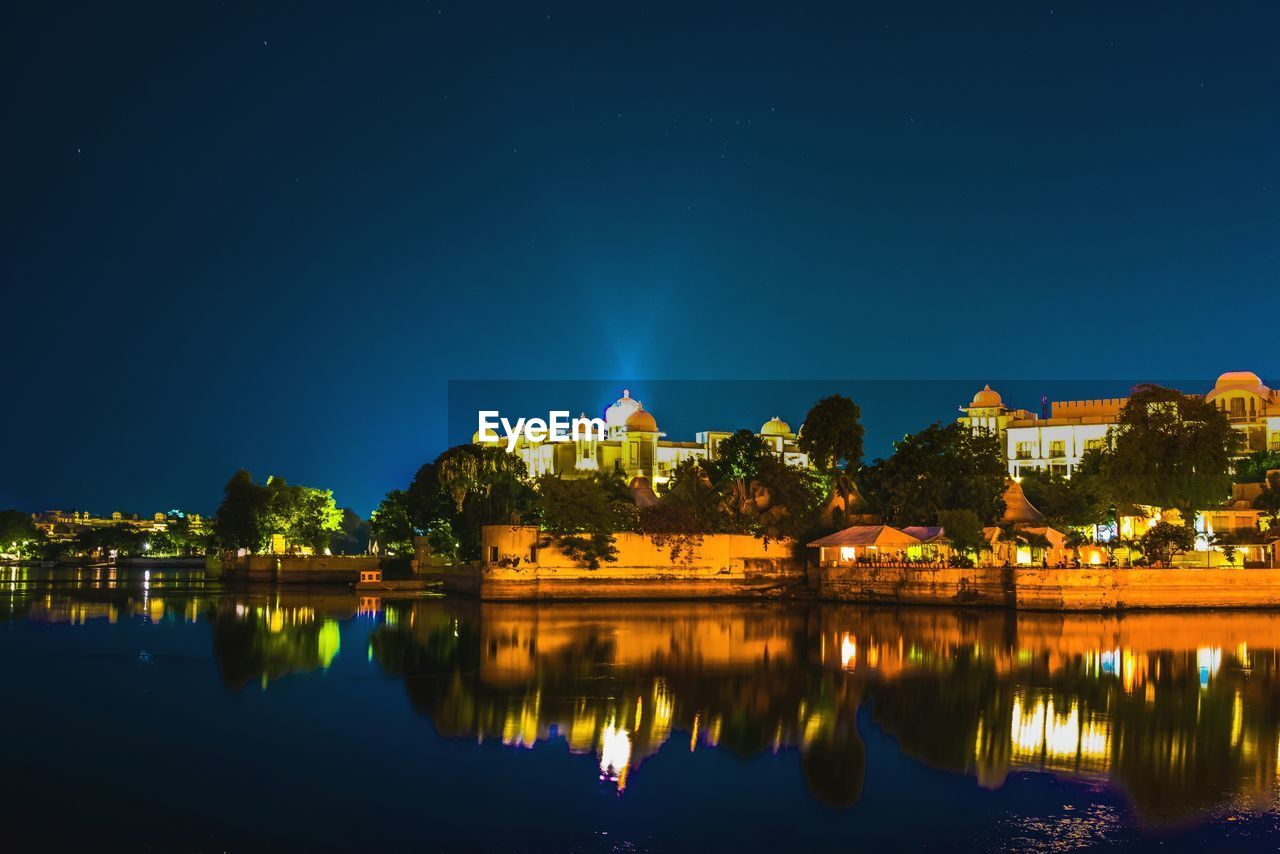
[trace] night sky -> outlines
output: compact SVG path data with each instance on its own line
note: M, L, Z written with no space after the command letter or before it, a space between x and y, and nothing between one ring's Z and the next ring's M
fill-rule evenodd
M446 446L447 382L471 379L868 379L1136 379L1253 370L1276 385L1280 287L1280 7L1277 3L881 3L877 4L351 3L43 3L0 3L0 59L5 99L0 321L7 355L0 506L152 512L177 506L210 513L236 467L330 488L361 515ZM867 436L873 450L923 424L914 418ZM959 400L938 399L936 418L950 418Z

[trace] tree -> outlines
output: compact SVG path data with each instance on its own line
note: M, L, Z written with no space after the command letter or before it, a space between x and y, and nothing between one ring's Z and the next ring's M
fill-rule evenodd
M211 532L200 526L194 525L190 516L180 510L171 510L166 514L165 524L168 546L176 556L188 557L207 554L210 548ZM150 552L154 553L157 545L154 541Z
M1280 450L1272 450L1268 451L1258 450L1235 462L1235 481L1242 483L1250 482L1255 483L1267 483L1269 471L1280 470Z
M809 455L811 461L821 471L830 472L839 467L841 460L846 470L856 471L862 459L864 430L860 422L860 409L852 400L837 394L819 400L808 412L796 445Z
M1148 532L1138 539L1137 546L1149 560L1154 559L1169 563L1175 555L1187 552L1194 548L1196 534L1194 529L1185 525L1175 525L1162 521L1151 528Z
M270 477L266 485L254 484L248 471L240 470L227 483L214 526L216 537L224 547L235 549L243 548L252 552L262 550L272 535L281 534L288 545L309 547L317 552L324 552L333 533L338 530L343 516L337 508L331 491L308 487L288 485L283 478Z
M457 544L458 555L465 560L478 559L481 549L482 527L487 524L516 524L534 511L536 496L529 482L528 471L522 459L500 447L469 445L460 445L445 451L431 464L420 469L410 488L410 505L416 526L430 537L432 531L448 528L448 538Z
M14 509L0 510L0 552L20 557L31 557L39 551L44 539L40 532L36 527L30 515Z
M413 539L417 532L412 517L409 494L402 490L392 489L383 499L371 515L369 526L371 539L378 544L379 551L394 556L409 554L413 549Z
M752 499L745 507L756 514L750 525L753 534L767 538L806 537L819 535L822 525L819 514L829 490L829 476L811 469L803 469L772 456L759 467L751 486Z
M682 509L695 520L699 531L703 533L717 533L723 528L725 482L712 480L718 475L714 468L697 459L685 459L672 471L664 492L660 500L662 504L673 505Z
M939 510L969 509L984 523L993 523L1003 511L1002 493L1008 476L998 438L988 433L973 433L958 423L944 425L935 424L894 444L894 452L889 458L877 460L860 473L864 495L873 509L893 525L937 524Z
M268 501L268 493L264 487L253 483L250 473L243 469L236 472L224 487L224 498L217 512L213 528L218 541L226 548L234 550L243 548L251 552L259 551L264 544L268 533L262 528Z
M286 532L286 541L308 546L316 553L323 553L328 546L332 535L340 529L342 514L337 507L331 490L306 487L295 487L296 492L293 502L295 513Z
M342 517L339 526L339 530L330 537L330 549L334 554L355 555L368 553L371 534L371 527L369 522L361 519L351 508L341 508Z
M341 514L337 508L331 491L309 487L288 485L283 478L270 477L266 485L268 497L263 520L264 534L282 534L288 546L306 546L321 554L328 545L331 535L339 529Z
M1241 440L1225 414L1210 402L1156 385L1143 385L1136 387L1121 412L1113 430L1109 432L1107 446L1100 464L1100 473L1113 497L1120 502L1179 509L1185 526L1192 527L1196 509L1220 504L1230 493L1232 460Z
M1060 529L1106 524L1109 519L1111 507L1101 488L1099 480L1090 474L1088 467L1083 464L1071 479L1041 470L1030 470L1022 477L1021 486L1028 501L1044 514L1051 526Z
M1256 499L1254 504L1255 508L1264 511L1273 521L1273 526L1280 517L1280 472L1269 476L1265 485Z
M617 552L614 534L622 530L633 530L638 524L638 512L633 504L612 498L602 483L590 478L564 478L549 474L538 479L538 504L545 545L553 544L572 559L585 562L590 569L598 569L601 563L615 561Z
M514 497L518 490L512 490L513 485L527 480L528 472L522 459L500 447L488 445L460 445L447 450L434 462L434 475L441 487L454 500L456 512L461 513L468 496L475 495L506 501Z
M968 555L975 554L986 546L986 542L982 521L972 509L959 509L957 510L940 510L937 514L937 524L943 528L954 551Z
M755 478L762 464L774 456L774 452L765 440L746 429L741 429L721 441L717 447L717 453L715 464L721 476L745 483Z

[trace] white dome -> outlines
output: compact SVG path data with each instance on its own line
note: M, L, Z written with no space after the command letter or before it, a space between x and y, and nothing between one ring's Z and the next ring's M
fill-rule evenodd
M627 419L640 408L640 402L630 397L629 389L623 389L623 396L605 408L603 415L607 428L611 431L625 427Z

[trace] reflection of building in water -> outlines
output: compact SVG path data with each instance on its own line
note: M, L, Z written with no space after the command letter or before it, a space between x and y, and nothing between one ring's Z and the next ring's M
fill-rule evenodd
M285 599L273 597L265 601L224 602L210 611L209 618L213 627L213 647L227 688L238 690L255 678L265 690L269 682L287 675L328 668L340 650L341 640L337 618L348 619L354 615L358 603L350 597L322 597L313 602L303 598Z
M849 685L842 677L803 665L806 627L803 613L781 608L687 605L528 606L495 604L468 607L415 605L416 621L390 615L407 606L388 603L387 623L371 638L375 656L390 674L404 677L406 690L416 707L431 717L441 735L498 740L509 746L531 747L540 741L563 739L572 753L594 755L598 774L624 792L642 761L662 749L720 747L744 754L800 746L811 785L830 803L850 803L861 789L862 765L823 760L835 753L848 756L847 740L859 738L850 716L837 708ZM861 756L860 741L852 755Z
M931 764L975 774L982 786L1000 787L1011 771L1042 770L1078 778L1115 780L1122 783L1148 821L1169 819L1213 808L1227 793L1246 802L1269 803L1277 776L1280 712L1271 698L1276 690L1280 616L1264 614L1086 616L889 612L835 609L823 623L822 661L867 682L877 723L895 736L904 751Z

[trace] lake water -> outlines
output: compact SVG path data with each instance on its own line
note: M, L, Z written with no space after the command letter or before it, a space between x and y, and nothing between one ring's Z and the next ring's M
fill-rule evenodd
M886 849L1063 850L1100 845L1206 851L1274 847L1280 828L1277 757L1280 750L1280 615L1260 612L1069 617L942 609L675 603L492 605L449 599L392 600L287 588L223 589L182 573L123 574L91 569L50 573L0 568L0 659L5 746L1 804L8 850L73 846L199 850L377 848L571 850L815 850Z

